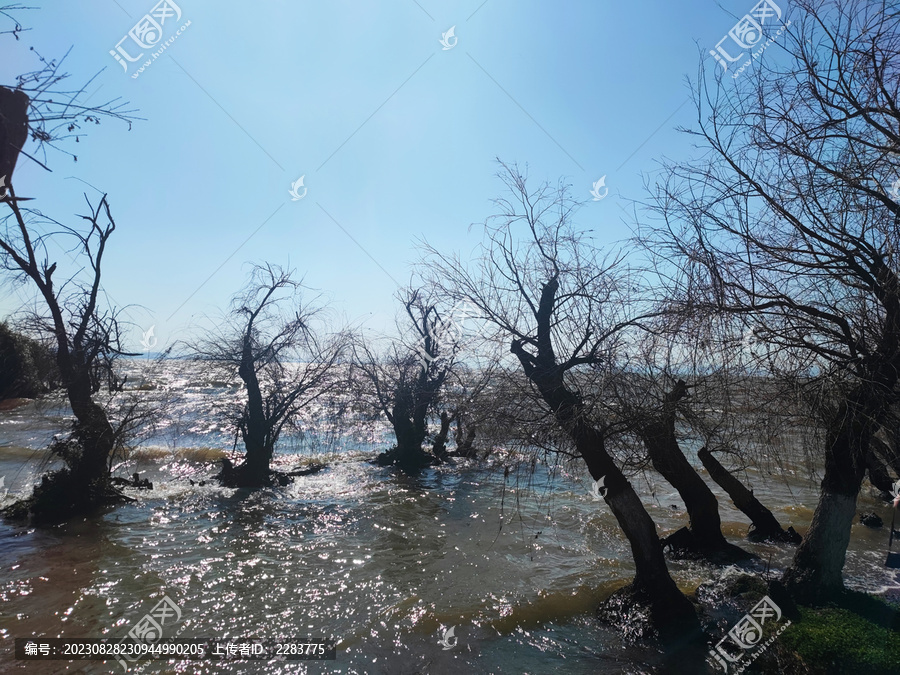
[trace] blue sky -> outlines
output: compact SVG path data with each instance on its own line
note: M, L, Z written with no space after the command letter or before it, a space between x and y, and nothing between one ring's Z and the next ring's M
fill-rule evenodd
M155 4L155 0L92 0L88 2L30 2L40 9L18 14L30 29L18 42L0 35L0 83L37 66L29 46L51 59L72 48L66 67L76 85L104 69L83 96L93 104L121 96L145 119L128 125L105 120L67 149L78 154L77 164L63 154L50 154L51 174L22 157L15 175L16 190L44 212L71 224L84 209L84 193L96 200L94 186L107 193L118 225L107 255L104 286L117 306L135 305L128 314L137 326L129 340L139 352L140 330L154 325L161 346L182 336L189 327L223 310L246 278L248 260L295 266L308 285L325 293L343 318L379 330L393 329L395 282L409 282L417 238L467 255L481 239L479 224L492 212L491 200L501 192L494 157L527 165L533 180L568 178L577 196L590 202L578 212L578 225L593 230L602 244L627 238L630 201L644 199L642 175L654 173L661 158L686 158L692 151L689 139L673 130L694 120L685 79L696 74L701 57L753 6L753 2L519 2L496 0L446 3L429 0L227 3L178 1L183 17L163 24L164 41L189 20L191 25L135 80L131 76L143 59L125 73L109 52ZM26 286L0 300L0 316L16 310L30 297ZM590 184L605 174L609 197L592 203ZM293 202L288 189L302 174L307 194ZM453 25L458 43L446 51L438 40ZM64 264L68 255L59 246L51 251Z

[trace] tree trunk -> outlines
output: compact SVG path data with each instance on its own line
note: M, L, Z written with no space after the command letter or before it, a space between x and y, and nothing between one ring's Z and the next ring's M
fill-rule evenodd
M675 432L675 403L686 395L687 389L684 381L680 380L667 396L659 418L642 425L639 432L654 467L678 492L685 504L689 517L689 528L693 547L698 551L727 550L732 554L741 553L740 549L729 544L722 533L717 500L715 496L684 455L679 446Z
M884 492L891 493L893 489L893 481L889 469L893 469L895 474L900 478L900 459L894 449L877 436L873 436L870 440L870 453L867 459L867 468L871 482L876 487Z
M28 95L20 90L11 90L5 87L0 87L0 178L5 178L5 185L9 187L18 156L28 137L28 110L30 103Z
M75 420L72 437L75 444L63 443L50 446L64 459L67 468L44 476L28 501L28 509L37 523L58 523L78 515L88 514L100 507L128 500L114 488L110 480L110 464L115 446L115 434L104 409L92 400L90 377L87 369L73 367L67 350L63 357L58 359L61 375L66 385L66 392Z
M866 468L870 483L877 489L884 493L891 494L893 489L893 482L885 462L882 455L875 449L874 444L877 439L873 437L872 442L866 455Z
M397 393L395 397L395 401L392 409L391 420L396 440L395 448L378 456L377 462L382 465L394 465L405 471L416 471L431 463L431 459L425 452L422 447L427 434L427 426L423 417L410 410L403 393Z
M569 433L595 481L603 479L605 490L604 498L629 542L635 565L635 576L628 591L650 606L652 623L664 639L682 637L699 629L696 613L690 602L680 591L668 571L661 543L654 523L630 483L606 451L603 436L599 431L582 422L576 422Z
M822 492L809 529L782 581L797 601L807 604L817 604L838 596L844 589L842 577L842 571L850 538L850 528L856 512L856 498L847 494L833 492L824 488Z
M73 468L76 475L86 483L109 476L110 462L114 448L114 432L105 411L88 396L82 397L79 391L82 387L69 387L67 391L73 412L78 422L76 436L82 445L82 454L77 466Z
M783 578L784 584L796 600L812 604L837 596L844 591L842 572L859 494L872 438L883 424L891 406L897 402L897 386L900 379L900 280L881 258L876 258L871 268L877 280L876 293L885 310L879 343L875 352L862 361L868 366L865 371L858 373L859 383L842 401L826 437L825 468L820 497L809 528Z
M457 411L455 437L457 448L457 454L462 457L469 458L475 458L477 453L474 445L474 441L477 431L476 427L466 427L462 419L463 415Z
M662 546L654 523L629 482L606 450L603 433L589 422L583 401L579 395L566 387L564 380L565 368L557 363L552 344L551 326L559 280L554 277L543 286L537 313L536 355L528 354L520 340L512 340L510 351L517 356L527 377L536 387L553 414L559 427L570 437L595 481L602 481L605 489L602 495L629 542L636 568L634 580L626 589L620 589L606 604L606 609L615 603L620 608L629 601L637 601L649 608L651 622L665 642L674 642L698 635L700 627L694 606L681 592L668 572Z
M526 369L552 409L558 422L574 442L577 451L584 460L592 477L597 481L602 480L604 489L603 497L629 542L635 566L635 577L625 593L649 607L653 625L664 639L678 639L700 630L694 606L681 592L668 572L662 546L654 523L630 483L605 449L605 441L602 433L583 420L584 409L576 394L568 390L555 378L545 378L533 370Z
M770 539L785 542L799 543L800 537L790 528L786 532L771 511L764 506L743 483L722 466L706 448L702 448L698 453L699 458L713 480L728 493L735 506L751 519L752 527L750 538L754 540L763 540Z
M440 429L433 443L432 453L438 460L442 462L447 460L448 456L446 445L448 439L450 426L452 418L446 411L442 411L440 415L441 424Z
M270 425L266 417L262 393L257 374L251 338L252 317L244 334L241 361L238 372L247 389L247 404L239 426L245 447L245 460L231 473L232 479L228 484L233 487L263 487L270 484L271 475L270 464L274 449L274 445L270 438ZM223 482L229 480L224 471L221 475Z
M238 487L264 487L270 485L272 476L271 464L274 448L264 440L261 441L257 438L249 439L245 438L246 455L244 461L235 469L238 477Z
M797 601L812 604L834 598L844 590L842 573L852 525L856 512L856 502L866 467L865 460L869 450L869 442L877 426L878 419L872 408L877 406L877 402L872 400L870 385L865 383L840 407L834 429L828 434L825 459L825 470L820 497L809 528L783 578L783 582Z

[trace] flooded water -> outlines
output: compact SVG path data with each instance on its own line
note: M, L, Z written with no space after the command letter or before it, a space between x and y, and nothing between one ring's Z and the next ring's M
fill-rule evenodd
M231 383L207 381L193 364L171 363L146 396L172 395L172 414L119 470L120 475L139 471L153 482L154 490L128 490L136 501L94 519L42 531L0 523L0 634L4 638L0 672L124 672L115 661L14 661L9 648L16 637L122 637L165 595L180 607L181 619L165 637L295 639L330 636L338 642L335 662L145 662L141 672L222 673L651 673L662 659L653 645L631 646L592 618L598 601L631 577L632 567L625 541L607 507L590 496L585 474L517 466L514 456L500 452L485 462L460 462L408 477L370 463L377 449L384 449L383 428L361 424L338 430L311 419L304 434L287 438L277 462L286 468L316 460L328 468L284 488L255 491L225 489L198 482L214 473L209 450L230 450L233 442L214 414L240 393ZM5 480L4 504L27 491L44 467L41 448L60 428L64 407L32 404L0 414L0 474ZM801 470L787 479L748 472L756 494L787 525L805 531L818 493ZM855 525L845 573L849 585L869 592L900 587L892 572L883 567L888 532ZM670 487L652 475L633 479L662 533L687 524L683 503ZM793 547L751 544L743 539L748 522L715 487L729 539L761 555L776 571L789 562ZM710 567L674 561L669 566L682 589L692 590L711 575ZM890 523L890 510L868 493L860 499L860 510L876 510ZM452 626L454 639L441 641Z

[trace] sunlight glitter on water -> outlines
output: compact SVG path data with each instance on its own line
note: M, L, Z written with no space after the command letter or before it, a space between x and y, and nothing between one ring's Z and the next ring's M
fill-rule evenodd
M162 432L117 469L123 474L139 471L155 483L153 491L129 490L136 502L111 511L95 522L80 522L43 532L0 525L0 635L6 638L36 636L121 637L165 594L182 608L181 637L225 638L336 637L339 659L329 663L150 663L143 672L478 673L529 672L602 673L645 672L660 656L651 646L629 647L615 633L594 623L593 612L599 600L633 574L628 546L606 506L593 500L580 474L549 475L546 469L503 472L513 458L499 454L483 465L465 462L406 477L369 463L383 436L368 427L348 428L344 436L298 437L287 447L311 449L275 457L280 469L319 461L328 467L282 488L253 492L220 488L210 480L216 464L197 461L211 452L220 457L232 444L220 434L177 436L178 430L197 426L217 396L231 396L232 386L207 386L194 373L180 379L194 388L180 395L186 418L167 427L178 443ZM817 499L815 486L798 477L785 484L750 473L762 500L785 506L777 515L802 530ZM855 526L847 564L848 581L860 587L879 588L897 583L882 570L880 533ZM0 450L0 470L12 495L25 493L41 473L36 441ZM685 524L684 505L666 484L654 479L644 503L662 531L669 532ZM747 520L720 494L723 524L734 541L783 567L793 554L793 547L751 545L742 540ZM50 662L29 665L29 672L110 672L115 664ZM695 563L670 564L680 586L689 590L709 573ZM20 413L19 426L48 430L52 423L34 411ZM453 626L458 643L450 650L440 646L441 635ZM882 509L877 502L864 495L860 507Z

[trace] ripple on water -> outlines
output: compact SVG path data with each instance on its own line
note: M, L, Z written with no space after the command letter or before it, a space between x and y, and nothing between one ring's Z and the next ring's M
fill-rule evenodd
M176 672L430 672L544 672L591 673L648 672L660 655L651 647L630 647L591 619L598 600L633 574L627 547L607 508L565 480L550 481L539 467L528 490L500 473L475 467L424 471L419 478L403 477L360 460L358 456L331 459L327 470L300 478L286 488L250 492L189 483L209 475L209 469L192 462L151 456L141 460L154 484L153 491L134 491L136 502L111 511L99 521L38 532L1 526L0 533L0 596L5 610L0 622L3 636L121 636L165 594L182 608L181 637L258 638L333 636L339 640L339 661L302 666L196 663L175 666ZM854 541L863 543L848 554L848 574L859 583L886 586L876 534L854 530ZM649 507L664 532L681 526L683 514L669 507L669 494ZM688 588L706 573L694 563L680 562L671 566L682 585ZM793 547L744 545L774 556L773 566L789 561ZM724 521L738 531L743 520L721 500ZM438 640L452 626L458 643L444 650Z

